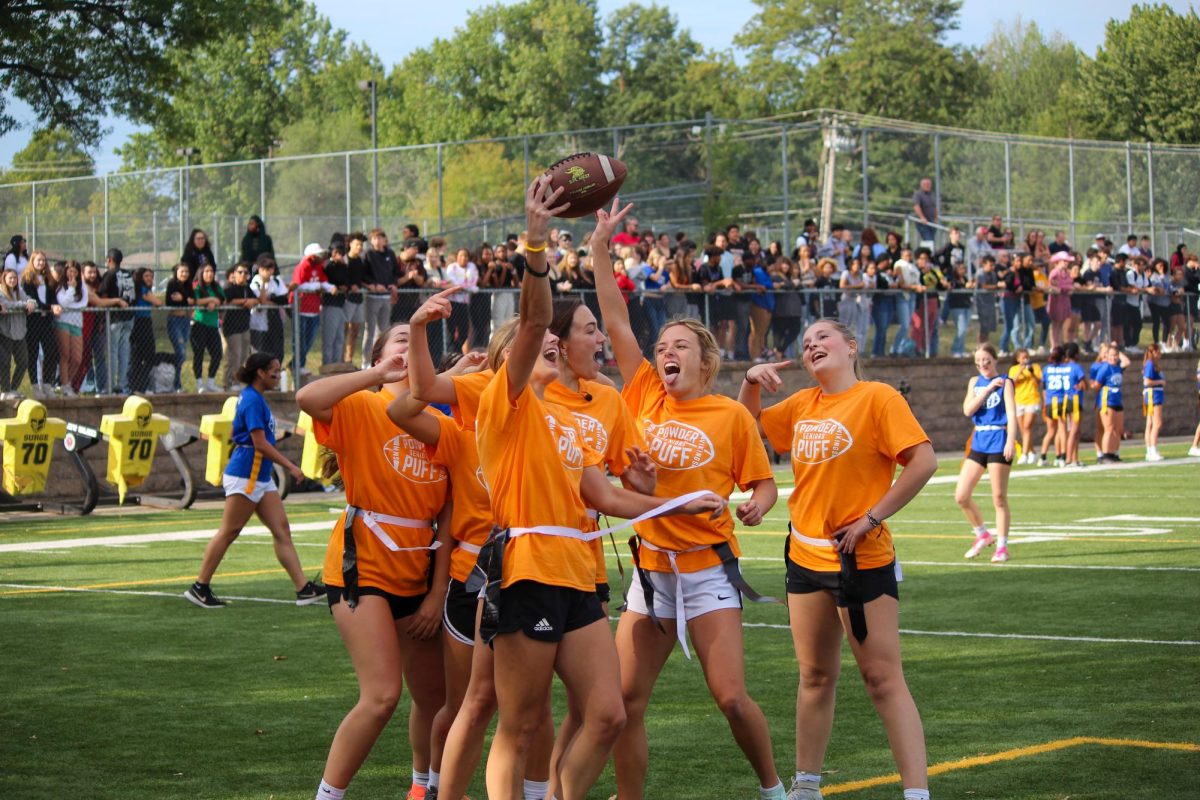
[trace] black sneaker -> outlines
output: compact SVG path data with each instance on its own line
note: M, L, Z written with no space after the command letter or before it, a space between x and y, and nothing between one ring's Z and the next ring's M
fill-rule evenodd
M208 585L196 582L183 593L184 597L197 606L208 609L222 608L226 606L226 602L221 600L214 595Z
M296 605L303 606L316 603L326 596L326 587L322 584L309 581L302 589L296 592Z

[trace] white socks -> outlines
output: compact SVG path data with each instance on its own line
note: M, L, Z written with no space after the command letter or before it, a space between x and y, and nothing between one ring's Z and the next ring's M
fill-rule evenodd
M930 800L930 793L928 789L904 789L903 796L903 800Z
M430 773L418 771L414 766L412 773L412 781L413 785L424 788L427 788L429 784Z
M549 785L549 781L534 781L525 779L523 785L524 800L546 800Z
M820 773L812 773L797 771L794 776L795 784L801 788L819 789L822 777Z
M315 796L315 800L343 800L345 789L336 788L321 780Z
M782 782L778 782L775 786L767 788L760 786L759 791L761 800L786 800L786 793L784 788Z
M432 789L438 787L440 782L440 773L437 771L431 768L428 773L427 788Z

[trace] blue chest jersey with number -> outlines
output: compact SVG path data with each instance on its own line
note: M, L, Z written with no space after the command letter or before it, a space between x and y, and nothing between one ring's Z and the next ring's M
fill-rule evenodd
M1003 453L1007 434L1007 415L1004 402L1004 386L989 392L986 400L972 416L975 427L971 445L972 449L980 453ZM976 397L988 392L991 383L994 379L979 375L975 380L973 390ZM1011 379L1004 377L1006 383Z
M241 393L237 404L232 427L232 438L234 448L224 473L234 477L264 480L271 475L272 462L254 449L251 435L253 430L262 430L268 444L275 445L275 421L264 397L252 386L247 386Z
M1143 391L1143 404L1149 406L1160 406L1164 404L1165 394L1164 387L1160 385L1159 386L1149 387L1144 386ZM1151 380L1159 381L1163 379L1163 375L1154 362L1148 361L1144 363L1143 372L1143 378Z

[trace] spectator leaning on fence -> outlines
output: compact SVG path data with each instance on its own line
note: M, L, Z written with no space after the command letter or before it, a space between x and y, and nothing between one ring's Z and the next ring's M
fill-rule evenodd
M63 277L55 286L56 301L61 311L55 322L57 345L60 359L61 389L64 396L75 396L74 379L83 360L83 310L88 304L88 290L81 277L81 268L78 262L69 259L63 266Z
M258 300L249 284L250 263L240 262L226 271L225 304L236 307L225 312L221 324L225 366L222 387L227 392L240 391L238 373L250 352L250 340L249 327L251 310L258 305Z
M5 269L0 277L0 399L6 400L19 399L20 395L17 390L27 370L28 353L25 341L27 330L27 315L36 308L35 302L24 294L17 271Z
M366 236L361 232L357 231L349 234L346 240L347 248L347 274L348 290L346 294L346 303L343 309L345 319L344 340L342 362L355 364L355 349L360 336L365 318L364 307L364 288L367 281L367 266L364 256L366 244Z
M256 351L269 353L282 361L284 356L283 307L288 305L288 287L279 277L275 258L265 254L260 255L255 265L256 273L250 284L251 290L260 303L251 311L250 326L251 347Z
M134 283L135 287L134 315L133 326L131 333L131 352L129 376L129 387L131 392L143 393L154 390L150 385L150 374L153 367L156 353L154 323L151 308L163 305L163 298L154 292L154 270L147 268L142 268L135 271Z
M382 229L376 228L370 232L370 249L366 251L365 264L365 277L367 293L364 306L365 320L365 336L363 348L363 355L365 359L372 343L389 325L390 310L397 297L395 282L398 269L396 254L388 245L388 236Z
M164 304L170 309L166 319L168 336L174 352L174 374L173 389L177 392L182 391L181 378L183 365L186 360L186 350L190 335L192 308L195 304L194 288L189 280L190 268L185 264L176 265L173 277L168 281L165 291Z
M50 394L57 369L58 353L54 332L54 317L57 307L55 292L46 254L40 250L34 250L21 277L22 290L36 305L27 322L26 342L30 380L35 398L43 398Z
M347 298L350 288L350 274L346 246L343 239L330 244L328 259L324 266L327 281L335 288L333 292L323 292L320 297L322 365L331 365L341 362L345 350L346 312Z
M297 387L301 386L300 378L309 373L305 365L308 354L319 330L321 305L320 292L335 294L337 290L327 279L324 269L326 253L320 244L314 242L306 246L303 257L294 270L290 287L295 294L293 301L299 312L299 363L292 362L291 367L297 378Z
M218 388L215 381L222 358L222 349L219 328L219 313L216 309L225 303L224 292L217 281L215 267L207 263L198 273L195 288L196 307L194 312L190 338L193 351L193 372L198 392L217 392ZM207 378L202 378L205 352L210 357Z
M114 360L113 389L116 394L127 394L133 320L133 313L127 310L110 311L106 320L110 346L108 351ZM120 301L114 307L126 310L135 301L135 287L133 271L122 268L123 252L116 247L108 251L106 258L106 271L101 279L99 295L104 298Z
M936 235L936 229L934 225L939 219L936 198L933 192L933 184L931 179L925 178L920 181L918 190L913 194L913 213L918 220L916 227L920 245L933 249Z

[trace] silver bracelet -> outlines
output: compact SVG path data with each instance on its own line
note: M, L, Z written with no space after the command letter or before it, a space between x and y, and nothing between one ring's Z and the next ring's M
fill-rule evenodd
M872 509L868 509L865 515L868 520L871 527L873 529L880 527L882 523L882 520L876 518L873 514Z

